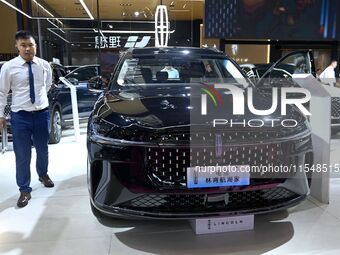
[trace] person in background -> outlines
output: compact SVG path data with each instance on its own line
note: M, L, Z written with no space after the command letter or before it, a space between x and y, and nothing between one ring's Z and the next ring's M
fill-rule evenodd
M319 79L320 77L321 72L322 72L321 68L317 68L316 71L316 78Z
M295 68L294 74L303 74L307 73L305 71L306 66L304 62L303 61L299 62L296 66L296 70Z
M335 86L336 81L335 76L335 69L337 66L337 62L336 60L332 60L330 65L321 73L319 77L322 82L326 84L328 84L332 86Z
M216 73L213 69L213 68L210 63L208 63L204 65L205 69L205 77L213 78L217 77L216 74Z
M168 74L168 79L179 79L179 74L178 70L171 66L166 66L160 71L166 71Z
M15 46L18 52L18 56L4 64L1 69L0 78L0 130L6 126L6 121L4 117L4 109L7 102L8 91L12 90L12 100L11 127L13 138L13 144L16 161L16 182L19 187L20 195L17 204L18 208L26 206L31 198L31 194L32 189L30 186L31 177L30 168L32 142L35 148L37 156L36 163L36 170L38 174L40 182L46 187L53 187L54 184L47 174L48 168L48 155L49 123L50 119L48 107L48 100L47 93L52 84L52 71L48 62L40 58L36 57L36 43L31 33L27 31L18 31L15 36L16 43Z

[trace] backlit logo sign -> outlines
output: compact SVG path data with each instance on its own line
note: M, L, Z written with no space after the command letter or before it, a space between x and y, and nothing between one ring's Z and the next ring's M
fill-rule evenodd
M165 5L158 5L156 9L155 18L155 46L158 47L165 47L168 45L169 35L169 24L167 8Z
M146 46L149 42L151 38L151 36L143 36L141 40L139 42L138 40L138 36L129 36L126 43L124 47L127 48L142 48Z
M108 48L108 49L117 48L141 48L146 47L149 43L151 39L151 36L129 36L126 41L125 44L121 36L107 36L109 37L103 36L96 36L95 39L95 48L99 48L99 47L103 49ZM124 45L123 47L121 46Z

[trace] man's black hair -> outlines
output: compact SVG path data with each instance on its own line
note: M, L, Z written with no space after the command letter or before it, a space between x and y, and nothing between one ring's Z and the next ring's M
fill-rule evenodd
M15 40L24 39L28 39L33 38L34 40L34 38L31 32L23 30L19 30L21 31L17 31L15 35Z

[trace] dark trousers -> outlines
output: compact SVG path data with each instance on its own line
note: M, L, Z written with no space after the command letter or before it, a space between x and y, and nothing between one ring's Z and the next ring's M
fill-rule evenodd
M36 169L39 176L40 177L47 175L48 165L48 148L49 132L50 118L48 109L37 112L28 112L24 111L14 112L11 113L11 128L13 136L13 144L16 160L16 179L20 192L30 192L33 190L30 186L31 175L30 171L31 153L31 148L33 144L35 148L37 156L36 165Z

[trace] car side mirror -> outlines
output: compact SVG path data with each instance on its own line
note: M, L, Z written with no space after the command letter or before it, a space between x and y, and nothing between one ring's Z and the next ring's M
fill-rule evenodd
M69 78L68 81L74 85L75 85L75 86L79 84L79 83L78 79L74 78Z

